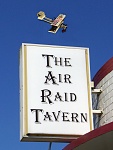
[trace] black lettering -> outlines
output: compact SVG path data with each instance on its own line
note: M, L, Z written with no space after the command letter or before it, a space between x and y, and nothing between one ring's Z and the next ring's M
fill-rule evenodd
M58 65L58 63L60 63L60 66L62 66L62 58L60 58L59 62L58 60L56 56L55 59L55 65L59 66Z
M66 74L65 73L64 78L65 83L71 83L70 78L72 77L68 74Z
M63 121L70 122L70 120L69 120L67 115L69 115L69 113L67 112L63 112L63 116L61 117L63 117Z
M52 75L52 71L48 71L48 75L44 77L46 77L45 85L46 83L47 85L49 80L50 82L52 79L52 84L57 84L55 78L56 80L56 77Z
M81 122L87 122L87 113L83 114L82 112L81 114Z
M78 114L76 113L72 113L72 117L70 118L72 118L72 122L79 122L78 118Z
M56 116L55 112L52 112L56 122L57 121L58 121L61 110L60 112L59 110L57 115Z
M35 122L41 124L39 120L39 112L43 112L43 109L31 109L31 112L33 112L34 110L35 114Z
M71 102L75 102L77 98L76 95L77 94L71 93L70 94L70 100Z
M63 75L59 74L59 82L63 83L62 82L62 76Z
M50 118L53 116L49 115L49 112L45 112L47 113L44 115L44 121L48 121L45 119L49 119L49 121L54 121Z
M49 97L51 96L51 91L47 89L41 90L42 91L42 95L41 98L42 96L42 101L40 102L44 103L48 103L45 101L48 100L49 104L52 104L53 103Z
M65 66L71 66L70 61L69 63L70 58L65 58L65 62L64 60L65 64Z
M67 94L69 93L64 93L65 95L65 101L69 102L68 101L68 97Z
M42 54L42 56L47 58L47 63L46 67L51 67L52 68L50 64L50 59L51 57L54 58L54 55L50 55Z
M58 98L61 102L62 101L62 97L59 93L58 91L57 94L55 96L55 100L53 101L57 101Z

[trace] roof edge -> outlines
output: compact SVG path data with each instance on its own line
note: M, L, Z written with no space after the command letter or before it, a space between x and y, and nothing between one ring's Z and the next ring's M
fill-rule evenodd
M99 82L109 73L113 70L113 57L109 59L99 70L95 75L93 79L95 87L96 87Z
M107 124L96 129L91 131L91 132L88 133L84 135L79 138L74 140L63 149L64 150L72 150L77 147L80 146L80 145L85 143L91 140L92 139L93 139L107 133L111 131L113 131L113 122L112 122L108 124Z

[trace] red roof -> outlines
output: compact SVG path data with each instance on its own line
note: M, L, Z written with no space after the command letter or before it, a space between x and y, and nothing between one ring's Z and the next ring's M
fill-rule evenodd
M99 70L96 74L93 79L95 86L109 73L113 70L113 57L107 61Z
M107 124L96 129L84 135L77 139L72 141L69 145L68 145L62 150L113 150L113 122L108 124Z

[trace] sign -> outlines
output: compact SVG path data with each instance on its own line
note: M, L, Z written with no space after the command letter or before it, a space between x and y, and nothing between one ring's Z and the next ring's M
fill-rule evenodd
M92 115L91 110L92 112L91 101L90 77L89 62L89 52L88 48L69 47L59 46L44 45L32 44L22 44L20 52L20 129L21 133L20 137L21 141L47 141L68 142L92 130L93 127L92 122Z

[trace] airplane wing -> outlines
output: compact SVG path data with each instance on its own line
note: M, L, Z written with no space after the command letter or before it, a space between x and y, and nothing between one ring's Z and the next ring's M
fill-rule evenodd
M61 26L52 26L50 30L47 32L56 33L57 31L60 27Z
M63 21L66 16L66 15L61 14L50 24L53 26L57 26L58 27Z

